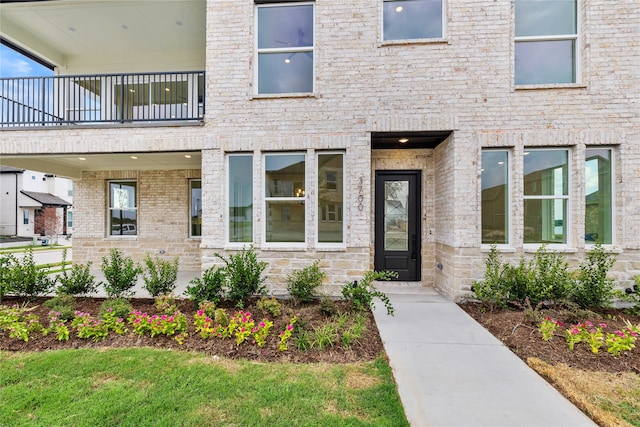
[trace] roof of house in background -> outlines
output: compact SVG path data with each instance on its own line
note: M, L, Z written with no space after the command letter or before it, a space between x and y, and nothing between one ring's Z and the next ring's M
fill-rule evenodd
M63 206L71 206L71 203L68 202L61 198L56 196L49 193L45 193L28 191L21 191L21 193L44 205Z
M0 165L0 173L22 173L26 170L24 169L7 166Z

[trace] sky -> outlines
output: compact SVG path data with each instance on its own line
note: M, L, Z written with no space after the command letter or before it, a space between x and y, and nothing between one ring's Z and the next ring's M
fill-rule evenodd
M53 75L53 71L37 63L4 45L0 45L0 78L19 77L48 76Z

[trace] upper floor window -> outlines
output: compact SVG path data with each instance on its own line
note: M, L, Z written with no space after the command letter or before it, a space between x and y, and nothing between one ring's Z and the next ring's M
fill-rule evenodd
M432 38L443 38L443 0L384 0L383 5L383 40L390 40L423 39Z
M133 181L110 181L109 186L109 235L113 236L128 235L137 235L137 205L136 196L137 182Z
M585 178L585 243L590 244L600 243L603 244L612 244L612 150L608 148L594 148L586 149Z
M481 193L482 213L482 244L509 244L509 152L505 150L483 150L482 155Z
M577 53L578 33L577 0L515 0L515 85L552 84L575 83L577 78Z
M314 7L313 3L292 3L294 4L261 5L257 7L257 80L258 86L256 91L260 94L305 93L312 93L314 89Z
M564 149L532 149L525 151L524 156L524 243L552 243L567 244L569 187L568 150Z

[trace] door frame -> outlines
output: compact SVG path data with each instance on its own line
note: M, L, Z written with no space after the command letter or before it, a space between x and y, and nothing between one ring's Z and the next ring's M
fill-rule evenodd
M409 236L409 247L407 252L411 253L411 258L415 263L415 275L408 277L399 277L396 281L421 281L422 277L422 187L422 171L413 169L409 170L374 170L374 264L376 271L383 264L382 259L384 255L383 243L384 223L384 204L379 193L381 189L379 183L384 182L381 177L388 177L396 175L401 176L414 177L415 181L415 193L409 200L409 213L410 229L412 225L415 230L414 237Z

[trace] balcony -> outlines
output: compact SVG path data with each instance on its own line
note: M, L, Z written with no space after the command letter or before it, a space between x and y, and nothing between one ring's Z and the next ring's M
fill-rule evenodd
M204 117L205 81L203 70L195 72L177 72L87 75L71 75L47 77L10 78L0 79L0 128L12 128L52 126L91 125L135 123L202 122Z

